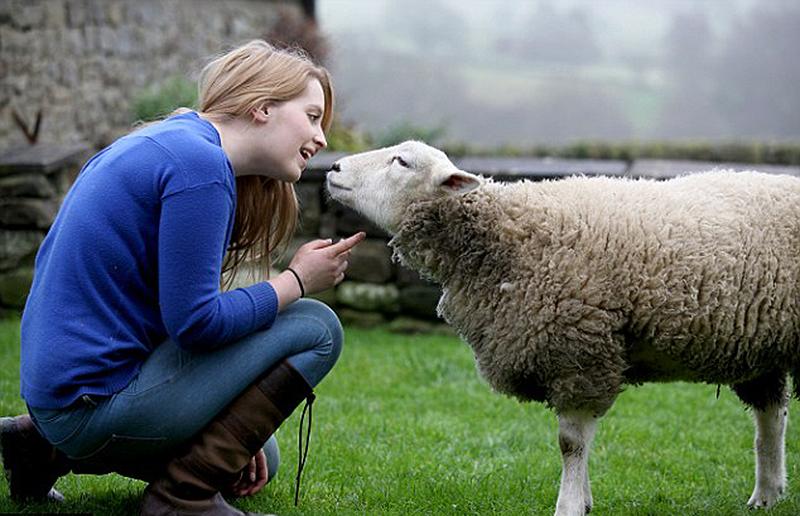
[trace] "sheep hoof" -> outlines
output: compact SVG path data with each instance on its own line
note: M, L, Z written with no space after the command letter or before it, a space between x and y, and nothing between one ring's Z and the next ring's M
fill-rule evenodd
M755 509L768 508L774 505L781 497L784 493L785 489L783 486L777 486L772 488L759 488L757 487L748 501L747 506L751 509Z
M590 512L592 507L589 505L580 504L569 507L561 506L557 506L554 516L584 516Z

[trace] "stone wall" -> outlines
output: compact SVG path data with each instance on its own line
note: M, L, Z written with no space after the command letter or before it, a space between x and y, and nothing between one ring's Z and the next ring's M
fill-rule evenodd
M371 325L388 321L399 330L420 330L419 321L436 322L436 305L441 292L439 288L392 261L388 235L351 210L329 200L324 189L324 174L342 154L323 153L313 158L296 189L301 207L301 227L285 255L276 265L281 270L302 243L317 238L340 238L365 230L369 238L353 250L346 280L336 287L317 296L335 308L346 323ZM41 144L0 153L0 308L0 312L17 312L22 308L31 282L33 259L65 193L89 153L87 146L58 146ZM576 174L665 179L680 174L717 168L750 169L753 165L642 160L633 162L515 158L488 158L467 157L453 160L459 168L505 181L554 179ZM800 176L800 167L760 166L758 170ZM238 279L242 285L260 279L264 275L244 274Z
M33 276L33 264L36 252L52 222L63 198L83 162L88 158L89 148L83 145L52 146L26 146L0 154L0 260L0 316L8 312L17 312L23 307Z
M352 251L350 267L343 282L333 290L324 293L321 298L334 307L346 322L369 325L381 322L395 324L398 330L413 330L418 327L412 319L436 321L436 308L441 292L439 287L421 279L417 274L392 261L388 235L351 210L330 200L324 192L324 174L342 154L322 153L313 159L296 188L301 206L302 223L300 232L280 266L284 266L298 246L312 238L339 238L349 236L358 231L366 231L369 237ZM465 157L452 160L459 168L504 181L556 179L576 174L658 179L667 179L678 175L721 168L736 170L749 170L755 167L747 164L680 161L638 160L631 163L624 161L518 158ZM758 169L765 172L800 176L800 167L757 165Z
M39 141L50 143L86 142L96 149L102 148L131 126L131 100L144 89L176 75L192 78L210 56L229 46L271 34L278 23L304 16L300 1L231 0L1 0L0 5L0 150L26 143L26 137L11 118L15 111L30 129L39 112L43 113Z

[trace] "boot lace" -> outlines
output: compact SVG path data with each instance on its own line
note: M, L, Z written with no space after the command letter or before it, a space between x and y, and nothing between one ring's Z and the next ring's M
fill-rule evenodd
M295 496L294 503L298 507L299 500L301 477L306 461L309 449L310 439L312 424L312 408L315 397L313 391L307 398L301 415L299 427L298 440L298 466L296 478ZM308 415L308 425L306 433L305 446L305 450L303 447L303 429L306 412Z

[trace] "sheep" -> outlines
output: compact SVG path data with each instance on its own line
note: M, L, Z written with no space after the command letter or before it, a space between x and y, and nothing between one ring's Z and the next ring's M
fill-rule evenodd
M325 175L328 194L388 231L395 259L443 287L437 311L472 349L480 373L494 390L524 401L541 401L556 412L563 470L555 515L586 514L593 504L588 471L588 454L599 418L607 412L625 385L679 380L729 386L753 412L755 424L756 483L748 507L771 507L785 491L784 440L789 398L787 375L795 377L800 356L800 179L754 172L716 171L658 181L602 177L576 177L538 182L500 183L457 169L442 151L411 140L395 146L344 157Z

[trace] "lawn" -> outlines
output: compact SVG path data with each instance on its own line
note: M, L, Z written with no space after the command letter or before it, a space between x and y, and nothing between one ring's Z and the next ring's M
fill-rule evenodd
M552 514L561 470L554 415L538 404L522 404L493 393L477 375L469 349L454 337L393 335L384 331L348 328L345 351L333 373L318 387L311 447L298 508L293 506L294 472L297 462L298 410L279 432L283 456L282 472L258 496L235 502L242 509L290 515L477 514ZM725 387L717 400L715 386L680 384L650 385L626 390L599 426L590 466L596 513L632 515L695 514L724 515L753 514L745 508L753 483L752 423L748 414ZM70 501L59 507L43 504L24 507L9 502L4 480L0 492L0 512L87 512L99 515L135 514L143 483L114 475L99 477L68 475L57 484ZM0 321L0 413L19 413L24 407L18 397L18 321ZM789 494L769 515L800 514L800 450L797 427L791 417L787 438Z

